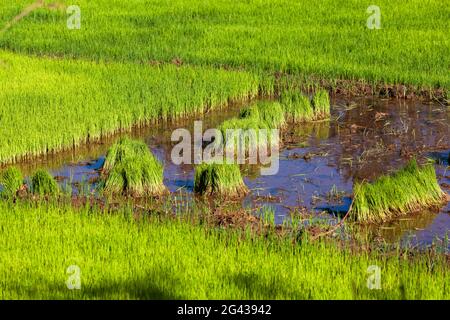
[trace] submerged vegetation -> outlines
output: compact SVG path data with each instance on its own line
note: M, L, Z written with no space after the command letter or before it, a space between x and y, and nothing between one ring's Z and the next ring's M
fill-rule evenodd
M438 183L435 171L433 166L428 164L421 167L417 164L416 160L411 160L405 167L393 174L379 177L375 182L371 183L366 182L354 184L354 200L350 215L351 219L363 222L379 222L387 220L395 216L417 211L425 208L439 206L445 201L445 196Z
M232 198L244 196L248 191L248 190L243 181L239 167L237 164L203 163L195 167L194 190L195 192L201 195L210 195L215 196L217 195L224 198Z
M163 166L151 152L143 141L134 140L127 138L122 138L108 150L103 167L101 187L105 194L116 194L138 196L151 196L160 195L167 190L163 183Z
M0 184L2 187L0 195L4 197L14 197L23 185L24 183L24 179L21 171L16 167L10 167L0 172Z
M31 178L31 189L34 194L42 196L53 196L59 194L59 187L57 183L53 177L49 172L45 170L40 169L35 172Z
M108 211L83 207L78 210L65 206L17 204L12 205L2 202L0 206L1 243L0 258L0 299L450 299L449 267L445 256L430 252L411 258L402 258L373 251L354 252L325 241L313 242L303 241L297 242L290 238L280 238L274 233L261 235L237 230L213 228L177 219L156 215L145 215L135 220L126 208L112 214ZM370 290L367 286L369 266L377 265L382 271L381 290ZM81 290L68 290L66 284L69 274L67 268L73 265L79 267L81 272Z

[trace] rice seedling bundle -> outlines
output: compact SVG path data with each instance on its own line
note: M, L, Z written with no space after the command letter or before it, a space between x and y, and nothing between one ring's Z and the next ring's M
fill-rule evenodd
M284 127L286 123L285 120L285 115L283 108L280 103L276 102L271 102L263 101L257 103L259 114L259 121L265 122L270 129L280 129Z
M239 167L237 164L202 163L195 168L194 188L194 192L201 195L219 196L225 198L231 198L240 197L249 192L243 181Z
M6 197L14 197L23 185L24 181L22 173L18 168L14 167L10 167L0 172L0 183L2 187L2 191L1 191L0 195Z
M317 120L322 120L328 118L330 114L330 104L329 95L326 90L320 89L314 95L312 100L307 96L301 93L301 91L291 89L283 91L280 99L286 114L286 118L290 121L296 123Z
M312 103L314 110L316 120L317 119L322 119L327 118L330 114L330 101L328 91L321 89L316 92L313 98Z
M150 196L160 195L167 191L163 183L163 166L150 151L144 142L127 138L122 138L108 150L103 167L102 180L101 186L106 194L116 194L139 196L152 195Z
M239 117L230 119L223 122L219 127L224 139L222 143L226 150L234 150L236 156L239 153L237 151L239 146L247 153L252 152L257 152L259 147L269 148L272 141L272 134L271 129L280 129L285 126L284 110L278 102L258 102L245 108L240 112Z
M298 91L284 91L281 96L281 102L283 106L285 111L286 117L288 121L296 123L299 122L310 121L315 119L315 113L310 100L307 96Z
M445 195L438 184L434 167L430 164L420 167L415 160L411 160L406 166L395 173L391 175L382 176L372 183L365 182L361 183L356 183L354 187L354 198L352 207L350 213L350 217L354 220L362 222L379 222L387 220L398 215L402 215L424 209L441 205L445 199Z
M33 193L37 195L44 196L50 196L55 195L59 193L59 187L57 183L51 174L45 170L40 169L35 172L31 178L31 188Z

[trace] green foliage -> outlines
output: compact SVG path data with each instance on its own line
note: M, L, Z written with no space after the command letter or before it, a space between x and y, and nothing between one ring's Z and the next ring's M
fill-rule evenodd
M166 191L163 181L163 166L154 156L144 142L127 138L122 138L108 150L103 167L103 179L101 185L105 194L120 194L137 196L152 195L160 195Z
M302 94L300 91L287 90L282 93L281 98L281 102L284 108L287 120L293 122L299 122L310 121L315 119L315 113L310 100L307 96Z
M322 119L328 117L330 114L330 101L328 91L321 89L316 92L313 98L312 104L314 109L315 117L316 118Z
M219 127L224 139L223 143L227 150L231 148L235 148L235 155L238 155L238 145L242 146L246 152L251 150L255 151L258 146L267 147L272 142L272 138L270 129L280 129L285 126L286 122L285 123L284 111L281 105L277 102L269 102L261 101L245 108L240 112L239 117L230 119L223 122ZM226 130L234 130L231 136Z
M284 90L281 95L281 102L288 120L295 123L302 122L327 119L330 115L330 106L329 95L326 90L320 89L316 92L311 102L309 97L303 94L298 90L290 89L288 90Z
M221 108L235 100L245 100L258 94L258 77L247 72L229 71L204 67L166 65L156 66L127 63L97 62L29 57L0 51L0 135L5 142L0 145L0 163L20 161L20 156L36 156L51 150L57 151L100 139L121 131L129 130L133 125L147 125L153 123L172 120Z
M239 166L236 164L203 163L195 167L194 192L195 192L201 195L216 195L227 198L241 197L246 194L248 190L243 181L240 171Z
M3 300L12 299L372 299L450 299L450 287L449 267L446 256L423 252L412 260L376 251L355 253L355 251L326 241L305 242L294 244L291 238L251 234L230 229L222 230L161 216L150 215L138 220L128 218L125 209L121 209L115 214L87 207L76 210L69 207L48 205L44 206L0 203L0 242L2 246L0 253L0 296ZM371 290L367 288L367 268L371 265L378 265L382 271L382 290ZM69 265L78 265L81 270L81 290L68 290L65 284L68 276L66 272Z
M283 108L280 103L276 102L272 102L262 101L257 104L259 112L259 117L260 121L265 122L270 129L280 129L285 126L285 119L284 112Z
M269 2L238 0L231 1L177 0L168 1L164 0L144 1L76 0L82 11L82 24L80 30L70 30L66 28L67 15L64 10L39 9L0 36L0 47L17 52L82 58L92 60L148 62L169 62L176 58L183 63L193 65L225 66L230 68L245 68L259 74L268 74L272 72L283 72L293 75L315 76L314 79L360 79L368 83L411 84L424 87L439 86L449 89L450 43L448 37L448 12L441 2L416 0L402 1L380 0L375 4L382 9L382 30L369 30L366 25L369 15L366 11L369 5L357 0L345 1L323 0L319 3L315 1L273 0ZM9 1L2 1L0 22L13 17L24 7L23 1L16 2L15 10Z
M260 119L259 106L257 103L255 103L242 109L239 114L239 118L242 119Z
M349 216L354 220L365 222L379 222L387 220L397 215L402 215L422 209L442 205L445 198L437 180L435 171L433 166L428 164L420 168L415 160L411 160L404 168L391 175L382 176L372 183L365 182L361 183L356 183L354 187L354 202Z
M31 183L32 193L43 196L46 195L51 196L55 195L59 193L59 187L57 183L50 173L45 170L36 170L31 179Z
M24 156L38 155L50 150L60 150L122 130L128 130L133 126L204 112L226 104L231 100L240 100L260 94L273 94L278 83L274 73L288 75L296 85L317 85L317 79L337 83L341 80L358 81L362 84L406 84L424 88L441 87L445 91L450 89L450 62L447 18L441 4L412 0L405 3L383 0L376 4L383 8L383 28L381 32L366 28L367 13L357 0L342 3L330 0L321 1L320 6L311 1L274 0L263 6L253 1L229 1L207 2L199 0L152 1L131 0L113 4L106 0L79 0L77 4L83 9L82 27L79 31L66 29L67 17L63 7L69 4L65 0L60 9L45 6L36 10L0 34L0 90L0 136L9 143L0 146L0 163L13 162ZM0 5L0 29L20 13L31 1L3 1ZM318 96L314 105L324 113L328 104ZM299 111L294 112L293 117L299 117L308 104L299 97ZM25 57L25 53L40 56Z
M22 173L17 167L9 167L0 173L0 183L3 189L1 195L5 197L14 197L22 186L24 181Z

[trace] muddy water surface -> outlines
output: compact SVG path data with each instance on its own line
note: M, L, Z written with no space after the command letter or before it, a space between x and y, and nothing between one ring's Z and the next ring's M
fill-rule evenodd
M276 213L276 223L281 223L294 211L310 210L333 223L339 215L347 211L351 201L353 181L370 180L398 169L414 156L420 161L433 160L442 189L450 194L450 169L449 165L450 139L450 108L436 104L424 104L419 101L411 101L359 99L351 100L336 97L333 102L331 120L317 123L290 125L284 133L278 175L261 176L257 167L244 167L245 181L252 192L242 200L243 205L251 207L271 206ZM420 246L442 242L450 231L450 203L446 204L439 212L420 212L380 225L367 227L370 238L385 240L389 242L401 241ZM29 173L38 167L48 168L63 183L89 180L98 176L97 169L101 168L107 148L113 143L115 138L98 145L91 145L72 152L44 158L31 164L22 164L24 171ZM164 164L165 183L171 191L192 194L194 173L192 165L175 166L169 157L174 143L170 141L171 133L175 128L185 128L193 132L193 119L151 128L133 130L131 135L145 140L153 152ZM238 114L240 106L235 106L224 112L214 112L195 119L203 121L203 130L216 127L224 120Z

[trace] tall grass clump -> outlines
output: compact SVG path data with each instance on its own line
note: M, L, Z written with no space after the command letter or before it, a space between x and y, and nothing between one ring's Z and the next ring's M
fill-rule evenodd
M283 127L286 123L283 108L281 104L277 102L265 101L260 101L245 108L241 110L238 119L243 120L253 120L253 129L278 129Z
M117 194L137 196L153 195L160 195L166 191L163 181L163 166L154 156L143 141L134 140L127 138L122 138L108 150L103 168L101 187L106 194Z
M115 1L113 6L110 0L77 0L93 33L68 33L65 28L56 28L55 25L66 25L67 15L45 6L19 22L0 36L0 47L13 52L50 56L54 55L95 60L165 63L176 57L186 65L223 66L230 68L250 70L256 74L286 73L300 78L323 79L335 84L338 79L354 81L358 79L371 83L410 84L420 86L450 88L448 28L447 14L441 1L427 1L425 10L423 0L396 1L388 0L377 0L377 6L389 8L389 13L383 19L383 23L391 28L384 28L381 35L354 28L365 21L366 16L356 1L320 1L320 5L313 1L272 0L263 7L254 1L219 1L212 9L210 1L199 0L147 1L137 0ZM0 1L0 29L25 7L25 1ZM114 19L104 14L101 8L106 8L114 11ZM264 83L276 82L274 77L265 77ZM114 33L114 47L111 46L111 33ZM349 43L350 38L354 39L350 50ZM404 54L404 47L408 47L408 55ZM190 35L188 42L182 35ZM235 14L237 5L241 14ZM422 21L418 27L416 21Z
M9 167L0 173L0 183L2 187L1 196L9 198L15 196L22 186L24 181L22 173L17 167Z
M273 129L280 129L285 126L286 122L285 121L284 111L282 105L277 102L271 102L263 101L257 103L259 121L264 122L268 128Z
M294 91L284 91L281 96L281 102L284 108L286 115L287 120L295 123L299 122L310 121L314 120L314 110L308 97L300 92Z
M54 59L31 57L0 51L0 135L5 143L0 143L0 163L13 163L19 161L24 157L31 157L43 154L49 151L59 151L106 138L120 131L128 131L134 126L145 126L195 115L226 107L232 101L244 101L255 96L258 92L258 81L256 76L244 71L230 71L205 67L177 66L170 64L155 66L144 64L111 62L107 63L72 59ZM45 81L41 80L45 74Z
M174 219L169 215L150 215L137 220L129 218L129 210L122 207L113 215L109 210L84 206L78 209L65 205L17 203L0 202L0 242L2 246L0 253L0 299L246 299L450 299L449 263L446 255L426 252L400 259L398 254L386 254L380 250L360 251L328 241L305 241L300 244L289 235L282 236L274 229L268 233L246 232L232 228L212 228L207 224L200 224L182 219ZM67 280L66 267L73 264L81 266L82 274L82 290L68 290L64 284ZM376 264L382 269L382 290L370 290L367 286L367 267ZM267 223L273 223L273 215L266 217ZM187 212L179 210L176 215L180 217ZM107 267L98 261L109 261Z
M202 163L195 168L194 188L194 192L201 195L209 195L213 196L215 195L226 198L233 198L242 196L246 194L248 190L243 181L239 167L237 164Z
M286 124L283 107L277 102L259 102L242 109L238 117L232 118L225 121L219 126L223 139L221 147L225 146L227 152L234 149L235 154L254 154L259 147L264 148L271 147L273 140L271 129L282 129Z
M33 194L44 196L48 196L57 195L59 192L59 187L57 183L50 173L42 169L38 169L33 175L31 179L31 185Z
M382 176L372 183L365 182L361 183L356 183L354 187L354 201L350 212L350 216L353 220L363 222L381 222L398 215L402 215L426 208L438 206L443 203L445 196L438 183L434 167L430 164L420 167L415 160L411 160L406 166L395 173L391 175Z
M312 100L307 96L298 91L292 90L285 90L281 95L280 99L286 115L287 120L295 123L318 120L322 120L328 118L330 114L330 105L328 92L324 90L319 90L314 96Z
M321 89L316 92L313 98L312 103L314 110L315 118L318 119L323 119L329 117L330 113L330 100L328 91Z

